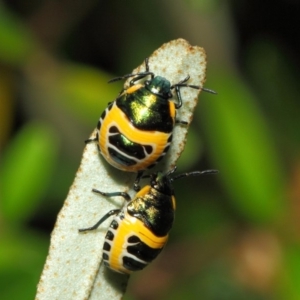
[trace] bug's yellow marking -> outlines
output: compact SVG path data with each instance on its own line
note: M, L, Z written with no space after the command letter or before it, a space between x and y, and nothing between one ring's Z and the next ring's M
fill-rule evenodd
M169 100L170 111L170 115L174 120L176 115L176 110L174 102L170 101Z
M110 164L119 169L130 172L136 172L145 169L149 166L155 163L157 159L161 156L165 148L168 143L168 139L172 133L165 133L158 131L146 131L140 130L136 128L129 122L127 117L114 103L110 111L103 120L101 126L99 133L99 144L100 150L103 155ZM109 145L108 138L109 132L109 128L112 126L116 126L121 133L127 138L133 142L143 145L151 145L153 148L153 152L147 157L136 164L131 166L124 166L118 163L111 159L107 149ZM170 110L175 113L175 108ZM170 107L174 106L173 102ZM174 122L175 124L175 118L173 118Z
M129 270L124 268L122 259L124 254L125 256L127 253L126 247L127 245L127 238L134 235L139 237L142 241L150 247L155 249L159 249L163 248L166 243L168 239L168 235L162 237L158 237L151 232L144 224L143 222L136 218L131 216L127 213L125 213L125 218L120 223L119 221L118 233L114 240L114 242L110 252L109 261L110 268L121 271L119 272L131 273Z
M174 196L172 196L172 205L174 210L176 210L176 201Z
M136 84L132 86L131 86L124 91L125 92L121 94L131 94L135 92L141 88L145 86L142 84Z

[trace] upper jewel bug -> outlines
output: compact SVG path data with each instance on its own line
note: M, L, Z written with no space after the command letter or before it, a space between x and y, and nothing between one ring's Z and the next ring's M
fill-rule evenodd
M117 192L107 193L94 189L93 192L109 197L120 196L127 200L122 209L115 209L110 211L101 218L94 226L83 229L79 229L80 232L95 230L107 219L114 214L115 216L108 229L103 247L103 260L105 265L115 271L122 273L129 274L134 271L142 270L146 266L160 253L167 241L169 232L173 224L175 209L175 199L172 184L173 181L180 178L190 176L196 176L204 174L214 174L219 172L215 170L197 171L185 173L172 177L170 176L175 170L175 168L165 174L158 172L150 175L150 185L145 186L137 193L133 199L125 192Z
M145 59L145 72L129 74L109 80L112 82L123 79L134 77L129 83L129 87L122 90L116 100L110 103L101 116L98 122L96 137L88 140L85 142L97 141L99 150L108 163L120 170L131 172L138 172L137 178L135 184L135 190L139 190L138 183L144 170L152 167L165 156L170 146L172 139L172 134L175 123L187 124L187 122L176 120L176 110L182 106L182 99L180 91L181 87L187 87L195 89L202 89L214 93L214 92L195 85L190 85L186 84L190 77L188 76L179 82L172 85L165 77L157 76L149 70L149 66L148 59ZM173 97L172 90L175 90L177 101L170 101ZM141 82L137 82L147 77L150 78Z

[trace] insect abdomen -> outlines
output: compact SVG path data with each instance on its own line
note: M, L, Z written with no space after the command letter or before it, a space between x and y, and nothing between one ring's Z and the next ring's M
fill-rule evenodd
M126 213L124 218L121 219L119 215L115 217L106 235L103 250L103 258L105 265L117 272L126 273L128 274L134 271L142 270L145 267L160 253L167 241L168 235L162 237L158 237L154 234L145 226L143 222L134 217L131 216Z

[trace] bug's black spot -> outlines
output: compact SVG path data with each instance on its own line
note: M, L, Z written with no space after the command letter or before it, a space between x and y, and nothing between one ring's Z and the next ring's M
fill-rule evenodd
M120 132L116 126L111 126L109 129L109 133L119 133Z
M145 145L144 147L146 151L146 152L149 156L153 151L153 147L149 145Z
M165 154L164 152L157 160L156 163L157 163L162 160Z
M129 246L127 248L127 252L133 255L141 260L145 261L149 263L150 262L155 258L156 258L159 253L161 252L162 248L156 249L150 247L145 243L141 241L138 237L134 236L133 238L136 240L135 245Z
M118 131L116 131L120 134L116 134L109 136L109 142L110 144L115 146L120 152L120 153L124 153L129 156L140 159L144 159L145 158L144 147L152 147L150 146L144 145L146 146L131 141L125 136ZM110 127L109 132L112 133ZM117 132L112 132L115 133Z
M100 131L101 125L101 120L99 119L97 123L97 127L98 131Z
M108 230L105 237L106 239L112 241L114 238L114 234L110 231Z
M131 271L136 271L144 269L147 264L142 263L133 259L134 258L126 257L127 256L123 257L123 266L127 269Z
M106 267L110 267L109 262L108 262L104 260L103 259L104 264Z
M170 145L169 145L166 147L165 148L163 152L166 153L167 153L170 147Z
M108 109L109 112L111 110L114 103L115 102L109 102L108 105L107 109Z
M109 243L105 242L103 246L103 250L110 251L111 247Z
M113 220L110 225L111 228L116 229L120 226L119 225L117 221L115 220Z
M104 119L106 116L106 110L104 110L100 118L100 119L104 120Z
M113 149L110 147L108 147L108 150L109 154L114 161L121 165L126 166L132 166L136 164L137 162L134 160L127 157L126 157L119 152L114 149Z
M155 163L148 166L147 168L150 169L154 167L156 165L157 161Z
M131 243L135 243L140 242L140 239L136 236L131 236L128 238L128 242Z

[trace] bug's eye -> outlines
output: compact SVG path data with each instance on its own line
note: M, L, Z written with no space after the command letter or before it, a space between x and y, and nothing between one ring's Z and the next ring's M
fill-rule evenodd
M147 80L143 83L147 86L151 83L149 82L151 81Z

